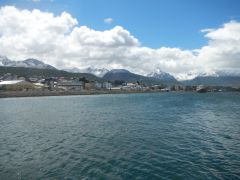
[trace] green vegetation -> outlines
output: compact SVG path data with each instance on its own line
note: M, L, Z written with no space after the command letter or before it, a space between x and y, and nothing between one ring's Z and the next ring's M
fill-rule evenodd
M27 90L31 90L35 89L35 86L33 84L29 83L18 83L20 84L15 84L5 85L1 87L0 88L1 90L8 91L20 91Z
M85 77L88 80L92 81L96 81L103 82L103 79L97 77L91 74L85 73L72 73L61 70L49 69L37 69L33 68L15 67L4 67L0 66L0 76L2 76L5 74L10 73L13 75L15 75L27 78L34 77L50 78L51 77L63 77L70 78L72 77L81 78Z

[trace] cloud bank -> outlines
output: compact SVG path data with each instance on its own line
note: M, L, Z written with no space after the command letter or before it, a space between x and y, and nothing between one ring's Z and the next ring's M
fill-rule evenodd
M227 69L235 71L240 71L240 22L234 21L227 22L220 27L215 29L206 29L202 30L204 37L208 39L208 44L198 49L191 49L187 50L171 47L161 47L157 49L142 46L139 40L135 37L127 30L120 26L115 26L114 28L104 31L98 31L85 26L79 25L78 21L68 13L64 12L57 16L52 13L40 11L36 9L31 11L19 9L13 6L5 6L0 8L0 55L4 55L16 60L22 60L29 57L36 58L59 68L69 68L73 67L84 68L90 67L97 68L106 68L110 69L119 68L124 68L134 72L145 75L153 71L157 68L175 75L179 79L187 79L200 72L211 73L215 70L220 70Z

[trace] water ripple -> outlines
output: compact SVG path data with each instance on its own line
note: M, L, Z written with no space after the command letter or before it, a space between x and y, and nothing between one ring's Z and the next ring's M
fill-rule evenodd
M0 109L1 113L0 120L0 179L240 179L240 142L240 123L239 119L240 105L240 93L210 93L202 95L191 93L162 93L158 94L105 95L93 96L44 97L34 98L12 98L0 100Z

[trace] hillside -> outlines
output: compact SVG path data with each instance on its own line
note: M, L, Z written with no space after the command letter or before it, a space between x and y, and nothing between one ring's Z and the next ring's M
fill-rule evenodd
M4 56L0 56L0 66L11 67L22 67L29 68L46 69L56 69L56 68L39 60L31 58L21 61L14 61L9 59L8 57Z
M140 75L132 73L124 69L115 69L106 73L103 77L103 79L111 81L120 80L127 82L136 82L138 81L147 85L156 84L162 84L166 83L158 79L150 77L147 77Z
M166 72L165 72L158 68L159 69L157 69L153 72L148 74L147 77L149 77L157 79L167 84L179 84L179 83L175 78L174 76Z
M7 73L12 73L10 74L28 78L31 77L43 77L47 78L52 77L85 77L89 80L100 81L100 82L104 80L91 74L85 73L72 73L60 70L54 69L38 69L34 68L16 67L8 67L0 66L0 76L2 76Z
M240 77L238 76L228 76L216 77L210 76L206 76L204 77L197 77L192 80L182 81L183 84L188 85L203 85L220 86L233 86L240 87Z

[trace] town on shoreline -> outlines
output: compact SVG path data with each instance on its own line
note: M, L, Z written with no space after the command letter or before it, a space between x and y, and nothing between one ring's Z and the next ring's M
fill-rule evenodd
M145 84L139 81L135 82L126 82L122 80L108 81L104 81L90 80L85 77L28 77L24 77L13 75L10 73L5 73L0 79L0 98L7 97L15 97L38 96L50 96L73 95L78 95L101 94L107 94L130 93L139 93L162 92L178 91L183 92L209 92L232 91L240 91L240 88L229 87L219 86L190 86L178 84L173 84L169 85L165 84Z

